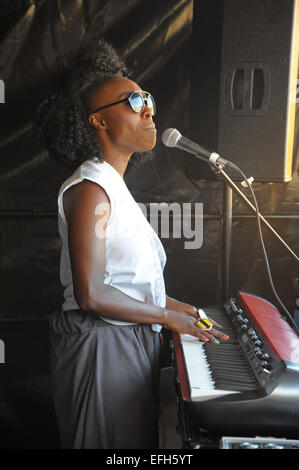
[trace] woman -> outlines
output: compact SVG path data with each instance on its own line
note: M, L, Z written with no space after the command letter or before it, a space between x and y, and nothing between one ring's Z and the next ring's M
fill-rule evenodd
M54 401L63 448L157 448L158 392L160 347L159 332L161 325L179 333L188 333L204 341L216 341L215 337L223 339L228 338L215 329L204 331L195 325L198 313L194 306L166 297L163 274L166 257L161 243L127 188L123 179L129 161L143 160L156 143L156 131L153 119L155 105L153 97L128 77L127 69L111 45L100 39L90 45L71 68L63 88L49 95L39 108L39 116L36 128L45 141L50 155L64 162L71 163L78 168L63 184L58 194L59 230L62 241L61 276L65 299L61 312L51 315L50 326L51 366L54 392Z

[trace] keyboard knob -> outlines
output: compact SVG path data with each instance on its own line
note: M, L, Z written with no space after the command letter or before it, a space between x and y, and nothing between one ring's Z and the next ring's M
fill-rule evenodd
M244 449L249 448L250 444L249 442L245 441L243 442L241 442L239 447L242 449Z
M259 449L260 447L261 446L257 443L244 441L244 442L241 443L240 446L241 449Z
M263 356L263 350L262 352L261 348L257 347L256 349L255 347L255 353L258 358L262 358Z
M284 447L280 445L273 443L269 443L264 447L267 449L283 449Z
M274 374L274 370L272 370L272 368L269 364L268 362L266 366L267 367L263 367L263 371L268 374L269 374L269 376L273 375Z

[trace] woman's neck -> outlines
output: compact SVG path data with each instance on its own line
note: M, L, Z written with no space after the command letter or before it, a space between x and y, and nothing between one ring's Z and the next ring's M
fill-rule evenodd
M120 159L120 158L113 157L106 155L103 156L104 160L112 166L120 175L124 180L124 175L129 161L131 156L130 156L127 158Z

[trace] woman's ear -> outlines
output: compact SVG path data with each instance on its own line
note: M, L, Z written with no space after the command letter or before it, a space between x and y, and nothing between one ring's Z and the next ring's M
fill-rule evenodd
M94 127L96 129L106 129L107 127L105 122L101 115L94 114L90 114L88 120L89 118L89 122L93 128Z

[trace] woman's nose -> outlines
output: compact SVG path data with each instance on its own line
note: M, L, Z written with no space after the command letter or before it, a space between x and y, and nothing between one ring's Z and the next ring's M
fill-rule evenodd
M152 112L151 108L148 107L146 103L144 107L144 108L141 114L143 115L141 116L147 118L152 117Z

